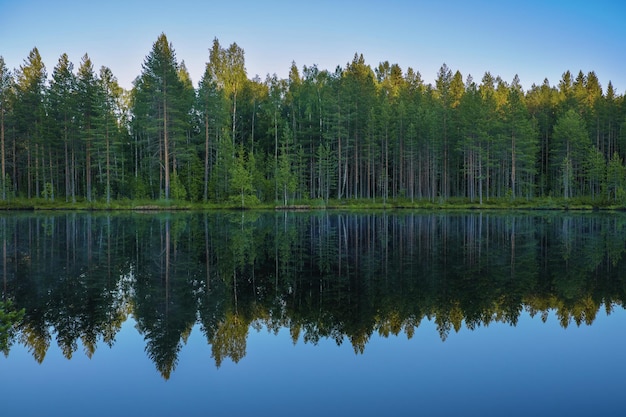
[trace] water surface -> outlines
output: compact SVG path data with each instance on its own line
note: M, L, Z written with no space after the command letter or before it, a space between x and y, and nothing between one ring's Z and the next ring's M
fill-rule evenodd
M63 213L51 215L9 214L0 216L0 251L3 297L24 313L4 337L0 387L8 415L152 415L558 415L620 414L626 317L623 306L625 283L626 218L620 214L372 213L244 213L173 213L120 215Z

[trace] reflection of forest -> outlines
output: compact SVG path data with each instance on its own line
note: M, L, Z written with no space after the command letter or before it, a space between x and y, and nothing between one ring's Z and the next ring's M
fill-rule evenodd
M77 349L79 340L90 357L99 342L114 344L116 335L129 314L133 316L146 342L146 351L166 379L175 367L179 352L195 323L200 323L218 367L226 357L236 362L245 355L249 327L288 328L294 340L316 343L320 338L331 338L341 343L347 338L357 352L362 352L374 331L384 336L406 333L410 337L423 318L435 320L442 340L463 325L470 329L496 321L515 325L523 309L543 318L553 309L564 327L573 322L591 324L600 308L623 305L626 278L623 274L626 243L626 217L620 214L594 215L554 213L530 214L456 213L331 214L227 212L223 213L110 215L106 214L10 215L0 216L0 248L3 300L12 300L12 312L24 311L24 316L0 309L1 342L6 355L14 342L26 345L37 361L42 361L54 337L68 359ZM15 323L5 323L12 316Z

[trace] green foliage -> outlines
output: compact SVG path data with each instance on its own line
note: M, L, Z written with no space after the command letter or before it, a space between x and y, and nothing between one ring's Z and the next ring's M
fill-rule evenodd
M159 155L157 160L150 160L142 167L146 175L162 177L164 181L159 181L159 195L163 195L166 200L170 198L171 188L172 158L174 147L185 135L186 123L190 114L193 103L193 98L189 96L189 83L185 84L185 71L181 71L176 59L174 50L164 34L161 34L153 46L152 50L145 60L142 73L135 83L134 94L133 112L135 116L134 126L135 134L144 136L146 139L142 146L148 154Z
M316 153L317 165L316 175L317 179L318 189L316 195L319 195L327 204L331 194L331 190L336 187L337 175L335 168L337 161L335 154L331 150L329 145L323 143L319 145Z
M601 193L601 189L606 186L606 163L603 155L596 147L590 147L589 151L587 155L585 168L588 174L589 190L592 199L595 199L599 197Z
M187 191L185 187L179 178L175 170L171 176L170 190L172 199L181 201L187 199Z
M407 201L409 205L444 205L456 199L468 199L470 204L489 205L491 200L509 199L516 204L539 197L590 198L597 204L622 204L624 174L612 157L626 158L624 98L616 94L610 82L604 93L595 72L573 74L567 70L556 87L547 82L524 91L517 75L510 83L487 72L478 83L443 63L432 84L425 84L419 72L385 61L373 69L361 54L332 72L313 65L299 68L293 62L286 79L268 75L265 81L246 78L244 50L234 42L227 49L214 39L202 79L195 88L183 60L180 64L165 34L159 36L148 53L131 91L123 91L107 66L96 72L88 55L83 56L77 72L66 54L61 55L48 83L46 70L36 47L14 74L0 61L0 159L1 197L54 198L77 206L101 198L109 206L117 199L176 199L213 205L227 203L234 194L245 204L247 194L267 203L293 204L301 201L366 200L365 206Z
M234 193L238 193L241 199L241 208L245 208L245 196L251 194L253 190L252 183L252 175L248 169L245 157L245 152L243 147L239 147L238 155L231 167L230 174L230 186Z
M261 202L256 195L251 195L249 194L242 197L239 195L231 195L228 199L228 203L224 208L241 208L250 209L261 208Z
M622 159L617 153L614 153L609 162L607 167L606 182L606 192L608 200L612 203L626 204L626 200L624 200L626 192L626 169L623 164Z
M144 199L149 197L148 189L142 178L138 177L133 177L131 181L130 190L131 194L131 198L135 200L139 200Z
M591 145L583 120L574 110L569 110L559 118L554 127L554 137L552 153L553 158L560 160L560 171L562 182L562 188L563 196L566 198L582 194L584 187L584 168L588 151Z
M287 205L288 198L296 191L297 183L297 176L292 166L294 157L289 152L289 147L292 142L291 130L286 126L284 129L280 155L279 154L278 165L276 175L276 181L277 189L284 205Z
M50 199L50 200L54 200L54 190L53 185L49 182L47 182L44 187L41 193L41 197L42 197L47 200Z

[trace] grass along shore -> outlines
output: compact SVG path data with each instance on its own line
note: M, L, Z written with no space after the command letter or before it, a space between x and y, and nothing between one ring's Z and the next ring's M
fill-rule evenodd
M383 201L382 199L333 199L328 201L318 200L303 200L291 201L286 205L271 203L259 203L258 200L242 206L240 200L234 200L222 202L195 202L172 200L113 200L108 204L104 201L89 201L81 200L74 203L61 200L39 199L15 199L0 201L0 210L120 210L148 211L175 210L220 210L229 209L282 210L341 210L376 209L380 210L395 209L413 209L449 210L457 209L542 210L626 210L626 204L622 203L593 200L586 198L570 198L572 199L544 197L532 199L513 199L507 198L483 200L482 204L468 199L453 198L445 200L418 200L400 199Z

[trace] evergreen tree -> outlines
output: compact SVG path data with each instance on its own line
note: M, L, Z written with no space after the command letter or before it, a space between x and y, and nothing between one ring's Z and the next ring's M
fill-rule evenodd
M105 166L104 175L104 183L106 203L110 204L112 190L114 186L118 191L122 182L123 168L118 167L118 162L123 163L125 157L120 139L123 135L119 127L122 123L123 106L122 102L123 92L112 72L108 67L101 67L99 76L99 80L102 97L100 104L100 135L104 140L104 162Z
M579 194L583 191L584 175L583 168L588 150L591 145L584 122L578 113L570 109L558 119L554 127L554 140L552 154L554 165L560 167L562 184L563 184L563 197L568 198Z
M364 194L364 189L367 182L363 180L363 169L364 165L363 145L373 122L371 109L374 103L376 89L375 76L370 66L366 64L363 55L355 54L352 62L347 65L346 69L342 74L340 89L341 96L344 101L342 106L345 110L344 128L346 132L346 141L342 144L340 139L338 144L339 192L338 199L345 195L350 198L361 198Z
M159 189L166 200L170 198L170 177L172 170L172 142L176 134L176 125L186 114L181 115L179 101L183 88L178 72L178 66L173 48L164 34L160 34L152 49L146 58L142 66L142 73L135 86L135 108L133 112L138 120L134 128L145 131L136 134L144 133L148 138L149 144L148 154L154 155L154 150L159 157L157 161L153 161L151 165L159 167Z
M5 137L6 119L9 112L9 100L13 87L13 78L6 65L3 57L0 55L0 199L5 200L7 199L7 193L9 185L6 168L6 150Z
M519 79L516 75L510 87L508 98L504 110L504 126L506 133L510 140L510 188L513 199L523 191L528 199L533 195L533 191L535 176L535 165L537 149L537 135L528 116L528 112L524 100L524 94L520 84Z
M451 88L453 77L452 72L446 64L444 63L438 72L436 80L436 93L439 124L437 147L436 152L438 156L438 165L442 168L437 174L439 178L439 188L438 193L442 198L447 199L450 194L450 171L451 127L452 109L455 103L455 98L452 93Z
M29 198L40 195L40 178L41 174L40 159L40 148L43 143L45 118L46 112L44 105L47 73L44 64L37 48L34 48L16 74L16 92L14 106L14 112L16 135L14 142L13 158L15 190L20 193L24 193ZM27 183L25 191L23 183Z
M252 182L252 177L247 165L246 161L244 148L241 144L231 167L230 178L230 185L233 191L234 192L238 193L241 199L241 208L245 208L245 196L249 194L253 191Z
M62 54L57 65L53 71L51 83L48 90L48 111L49 131L51 137L61 139L62 143L58 147L63 149L63 177L65 201L76 201L76 197L74 160L69 157L75 154L75 141L78 130L76 125L77 111L77 80L73 70L73 65L66 54Z
M488 107L484 106L479 89L472 80L468 79L466 91L460 101L458 108L460 119L461 139L459 143L460 149L463 155L463 170L465 195L473 201L478 197L481 205L483 201L484 180L485 178L484 171L487 166L487 149L486 145L487 141L487 128L486 124L487 120L485 113Z
M202 182L201 170L197 169L199 164L197 136L196 133L196 114L194 110L196 95L189 73L183 61L179 67L178 76L181 86L181 90L175 104L176 116L173 121L174 133L172 143L172 168L177 177L180 181L180 186L184 188L184 194L193 200L198 198L199 194L198 190Z
M93 64L86 53L82 59L77 76L77 99L78 115L80 136L84 145L84 159L85 163L83 168L85 173L85 196L88 201L92 201L93 197L92 166L92 154L94 142L97 140L97 134L100 108L101 92L98 80L94 71Z
M495 84L496 80L488 71L483 76L479 87L479 91L481 98L483 116L485 124L485 140L481 147L483 150L485 164L484 171L485 194L487 199L497 195L496 181L498 164L500 156L497 151L497 143L496 139L501 130L501 126L502 120L498 112L498 106L496 96Z
M289 195L295 192L297 187L297 177L293 169L293 156L290 150L293 146L292 133L288 126L285 126L281 145L281 150L278 163L276 178L276 186L282 198L283 205L287 205Z
M315 185L317 189L315 196L316 195L324 199L327 205L331 194L331 190L335 188L336 184L336 157L327 143L321 143L316 152L317 168Z
M606 150L602 153L606 155L611 155L615 152L618 152L622 158L626 157L626 149L620 148L618 142L620 126L619 125L619 98L616 94L613 86L610 81L607 86L606 94L597 101L597 110L599 130L596 147Z
M205 65L205 70L197 91L197 100L196 109L199 113L201 129L204 137L204 150L203 154L204 168L203 197L204 202L208 201L209 193L209 180L211 173L211 169L215 160L214 155L221 130L221 126L223 117L223 98L222 91L217 89L217 81L210 62Z
M608 199L616 203L624 203L626 200L626 169L623 164L622 160L618 153L614 153L609 162L607 167L606 186L606 190Z
M552 183L552 171L550 167L551 160L550 155L550 151L552 147L552 136L556 115L556 109L558 101L558 91L553 87L551 87L548 80L544 78L544 82L539 86L533 85L531 89L526 96L526 101L529 113L536 122L539 136L538 172L538 176L536 181L540 195L545 195L549 194Z
M590 146L586 161L585 169L586 169L588 176L589 191L593 200L600 195L601 189L605 187L606 183L606 162L602 153L594 146Z

